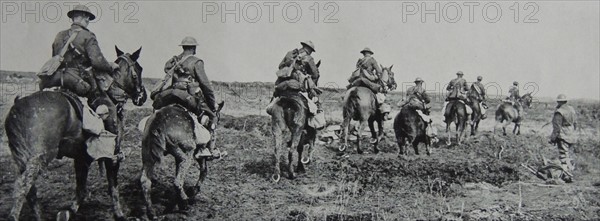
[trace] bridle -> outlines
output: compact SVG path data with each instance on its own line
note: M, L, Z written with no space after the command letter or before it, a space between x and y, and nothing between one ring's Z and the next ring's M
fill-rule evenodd
M129 54L123 54L118 57L116 61L122 60L126 62L128 66L128 70L127 77L131 77L133 79L135 86L135 94L140 94L144 89L141 83L141 79L139 78L139 74L136 69L136 63L129 58ZM109 87L108 91L112 91L114 92L109 94L112 99L118 103L125 103L127 99L131 98L130 93L125 89L127 89L124 85L114 79ZM118 76L122 76L122 73L120 73L120 70L117 70Z

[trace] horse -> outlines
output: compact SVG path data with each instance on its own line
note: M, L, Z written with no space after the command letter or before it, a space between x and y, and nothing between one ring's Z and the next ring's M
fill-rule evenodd
M523 114L519 112L519 110L512 104L508 102L502 102L498 107L495 113L496 125L493 130L495 131L499 123L502 127L503 135L506 135L506 128L511 122L515 123L513 130L513 134L520 135L520 125L523 118ZM532 101L532 97L531 93L527 93L519 98L517 101L521 107L530 107Z
M472 109L471 119L470 123L471 129L471 136L475 136L478 130L479 125L481 120L482 120L483 111L481 107L481 103L478 99L474 98L470 98L470 104L469 104Z
M533 103L533 99L532 92L529 92L520 97L521 104L522 104L524 108L531 108L531 104Z
M143 130L142 139L142 161L143 167L140 179L144 198L146 205L146 210L147 216L151 219L155 219L156 215L152 207L151 192L152 179L154 179L154 170L156 165L160 162L162 157L168 154L172 155L175 159L176 163L176 176L174 180L174 184L177 190L179 200L178 204L180 210L187 210L189 198L184 189L184 180L194 160L200 165L200 175L192 194L193 196L199 191L199 187L206 177L208 172L207 161L206 157L194 159L194 154L198 150L195 139L193 115L192 117L185 108L177 104L173 104L164 107L153 113L147 120ZM220 112L224 105L224 102L220 102L216 110L217 122L220 118ZM177 204L172 204L172 209Z
M450 130L450 126L454 121L456 128L456 139L459 146L462 142L465 132L466 124L468 117L466 110L466 104L459 99L451 99L447 105L447 109L446 113L444 113L446 121L446 133L449 133ZM447 146L452 144L451 140L451 136L452 135L448 134L448 138L446 141Z
M362 86L356 86L349 89L344 97L343 118L342 128L343 128L344 143L339 147L339 151L344 152L348 146L349 127L352 120L359 121L357 128L358 133L357 146L357 153L362 154L360 137L365 123L368 123L370 130L375 153L379 153L378 145L384 135L383 128L384 116L377 106L376 95L369 88ZM382 66L383 76L388 76L386 80L382 76L381 80L392 90L396 89L397 85L394 78L394 74L392 71L393 64L387 68ZM378 130L375 130L374 123L377 122Z
M407 155L407 151L405 147L409 144L412 145L416 155L419 155L418 147L419 143L424 143L426 147L426 151L427 155L431 154L430 148L431 144L431 137L427 133L426 128L427 130L428 123L423 120L419 115L415 109L410 107L405 106L401 108L400 112L395 116L393 126L396 138L397 143L399 148L398 153L399 156L403 155ZM428 115L431 109L427 108L422 112ZM431 127L434 125L430 125Z
M7 116L5 123L5 130L8 138L8 142L13 158L18 166L19 172L14 185L13 196L14 202L9 216L9 220L18 220L25 198L33 211L34 217L38 220L42 219L40 203L37 198L37 190L35 181L40 171L48 166L49 162L56 158L68 157L74 159L74 166L76 174L76 199L67 210L59 211L58 216L59 220L67 219L76 213L88 194L86 185L89 167L94 160L86 152L86 139L90 136L82 130L82 121L67 95L61 92L47 91L39 91L22 98L17 97ZM141 106L145 101L147 96L142 81L142 68L137 62L142 48L131 54L125 54L115 46L118 57L115 62L120 66L117 70L109 74L114 80L105 93L99 88L88 97L90 106L94 109L103 104L109 106L109 118L103 122L107 130L117 134L115 154L120 153L120 146L123 133L123 106L128 98L132 98L134 105ZM119 199L117 176L120 160L115 161L107 158L100 158L99 164L105 164L109 194L112 199L112 209L116 220L126 220L123 214Z

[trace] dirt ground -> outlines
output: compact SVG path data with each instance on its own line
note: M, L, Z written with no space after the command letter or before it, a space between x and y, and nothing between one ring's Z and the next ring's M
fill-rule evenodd
M583 125L579 144L570 151L575 162L574 183L549 184L531 174L521 165L526 164L536 168L542 166L545 158L551 162L557 159L558 149L546 142L552 126L544 126L550 119L553 103L536 103L532 109L528 109L520 136L492 133L494 123L492 119L483 120L479 135L468 137L463 145L445 146L446 133L441 132L442 140L434 146L432 155L415 155L411 148L407 157L398 157L391 121L386 123L386 135L379 154L367 153L359 155L353 147L344 155L337 153L338 142L327 145L321 142L316 146L313 159L306 171L292 181L283 177L278 184L268 180L273 172L273 150L270 132L270 119L263 109L268 101L268 93L260 99L233 100L232 93L222 93L217 97L227 102L218 131L218 145L229 154L225 159L209 163L209 174L189 210L166 214L162 213L173 194L174 164L172 157L166 157L157 171L157 181L153 185L152 199L162 220L574 220L600 220L600 121L589 114L600 107L598 103L582 103L573 105L584 112L580 119ZM144 206L139 179L141 171L140 133L136 127L140 119L150 114L151 110L148 104L141 108L128 107L124 148L126 157L119 172L121 200L129 217L140 218ZM38 191L45 217L52 221L59 209L68 205L74 197L75 180L72 159L54 160L37 180ZM76 220L103 220L112 219L106 181L98 172L97 164L93 164L89 178L90 196L77 215ZM13 203L11 198L16 169L6 143L6 136L2 134L0 152L0 220L6 218ZM331 101L325 104L329 122L341 122L340 94L331 94ZM198 177L198 169L191 169L186 180L187 185L193 185ZM0 107L2 122L12 102L6 100ZM433 114L434 122L440 122L440 104L435 104ZM32 219L29 207L25 205L21 217L24 221ZM396 94L389 98L394 103L402 98ZM365 136L364 148L372 151ZM444 128L436 123L440 132Z

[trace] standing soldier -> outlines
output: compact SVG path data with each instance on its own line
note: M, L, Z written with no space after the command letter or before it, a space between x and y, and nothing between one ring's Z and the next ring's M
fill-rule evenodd
M573 168L571 160L568 152L570 147L576 143L576 138L575 131L577 128L577 118L575 109L567 104L567 98L563 93L557 96L557 106L552 119L553 130L550 139L550 143L557 145L559 152L559 158L563 172L560 177L562 179L566 182L572 182L571 172Z
M456 72L457 78L451 80L448 85L446 89L448 93L448 94L442 108L442 115L444 116L444 120L442 121L446 122L445 115L446 117L446 107L450 100L462 100L463 102L467 99L465 94L469 89L468 85L466 81L463 77L464 73L461 71ZM471 113L471 108L467 105L465 105L466 109L467 109L467 113Z
M471 86L470 90L469 91L469 98L473 101L478 101L479 107L478 107L481 115L481 119L486 119L485 109L486 110L487 109L485 104L486 98L486 92L483 84L482 83L482 76L478 76L477 78L477 82L474 82Z
M198 43L194 37L185 37L179 46L183 49L182 53L169 59L165 65L164 70L167 75L161 84L151 93L151 97L154 101L153 105L154 109L159 109L163 107L174 103L178 103L184 106L198 117L201 124L206 125L211 135L211 139L207 145L208 148L202 148L195 156L196 158L205 157L220 158L221 154L218 148L215 147L215 132L217 117L215 113L217 108L215 96L210 83L205 72L203 60L195 56ZM209 120L204 120L202 116L206 116ZM170 85L167 84L168 80L172 82Z

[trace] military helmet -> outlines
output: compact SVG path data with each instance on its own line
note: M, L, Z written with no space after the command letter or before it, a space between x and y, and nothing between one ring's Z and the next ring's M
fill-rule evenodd
M478 76L477 79L478 81L479 79L479 81L483 79L482 76Z
M95 19L96 17L90 10L87 6L83 5L77 5L73 7L73 9L66 13L69 18L73 18L74 11L75 12L83 12L87 14L88 14L90 21Z
M566 94L565 96L564 94L559 94L556 99L557 102L561 102L562 101L566 102L567 100Z
M359 52L363 54L366 52L373 54L375 53L370 49L371 48L366 47L361 51Z
M97 107L95 112L97 112L95 113L99 115L104 114L108 114L109 112L109 110L107 106L105 105L101 105Z
M456 75L460 75L460 76L464 75L462 71L458 71L456 74Z
M301 43L301 45L302 45L309 48L314 52L316 52L314 45L312 42L313 41L304 41L299 43Z
M197 46L198 44L195 38L188 36L184 38L181 42L182 43L178 45L180 46Z
M516 81L515 82L514 80L513 85L518 86L519 83Z
M416 83L419 82L424 82L422 78L418 77L417 77L414 82Z

